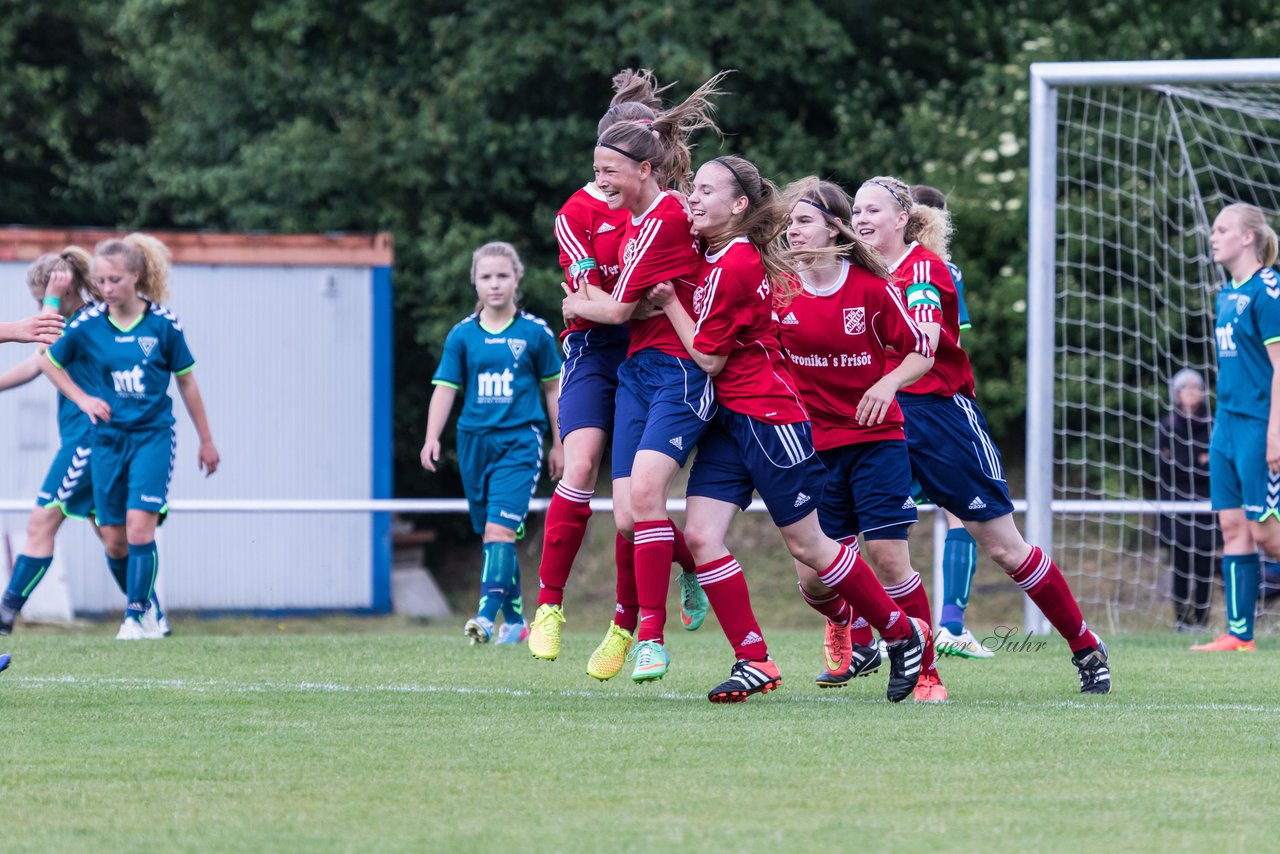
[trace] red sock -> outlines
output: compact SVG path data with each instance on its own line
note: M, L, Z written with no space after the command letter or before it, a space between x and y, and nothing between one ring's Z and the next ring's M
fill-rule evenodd
M748 588L740 565L731 554L697 567L697 577L722 628L738 659L757 661L765 659L768 653L760 628L752 609Z
M545 524L543 549L539 569L539 585L538 604L562 605L563 592L577 554L580 549L591 513L589 502L592 496L590 491L573 489L561 483L556 488L547 511Z
M844 545L834 562L818 574L823 583L837 592L887 640L895 640L906 637L912 632L907 617L886 593L870 568L856 551Z
M673 525L674 536L673 557L675 562L680 565L682 571L688 573L697 571L696 563L688 547L682 531Z
M614 624L634 634L638 619L638 605L635 570L634 547L632 542L620 533L615 538L615 558L617 570L616 585L616 599Z
M666 612L666 603L671 580L674 534L674 527L669 520L639 521L635 523L634 546L635 574L639 608L639 630L636 641L655 640L663 643Z
M908 616L918 618L930 625L931 634L933 626L930 605L926 591L918 573L913 573L911 577L902 583L886 588L886 592L903 610ZM932 633L925 648L922 660L922 671L936 677L936 659Z
M1096 638L1088 629L1078 605L1063 575L1052 559L1038 547L1032 546L1030 555L1017 569L1009 574L1010 578L1021 587L1039 608L1048 620L1067 641L1071 650L1076 652L1096 645Z
M829 621L837 625L848 625L851 611L847 602L841 598L839 594L833 591L824 597L813 597L803 586L798 584L802 597L810 607L822 615Z
M850 609L850 613L852 620L850 626L850 639L852 643L862 646L867 647L874 645L874 637L870 625L865 618Z

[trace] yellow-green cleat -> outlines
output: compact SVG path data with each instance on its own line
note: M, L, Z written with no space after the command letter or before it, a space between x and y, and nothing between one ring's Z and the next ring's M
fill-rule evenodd
M532 656L539 659L551 661L556 659L560 653L562 627L565 621L561 606L545 604L538 607L528 637L528 646Z
M605 637L592 654L586 668L587 675L601 681L605 681L614 677L620 672L634 643L633 634L611 622Z

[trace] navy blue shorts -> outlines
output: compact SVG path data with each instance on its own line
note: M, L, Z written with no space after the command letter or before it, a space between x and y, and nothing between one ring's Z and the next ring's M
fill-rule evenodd
M618 382L618 369L625 360L628 343L624 328L620 336L614 327L595 327L566 334L562 347L564 357L558 401L558 428L561 439L578 428L598 428L612 434L614 425L615 399Z
M818 508L820 525L827 536L838 541L862 534L868 539L907 539L909 527L918 520L916 504L911 495L913 478L907 443L901 440L891 439L844 446L819 452L820 458L829 472Z
M1243 508L1248 519L1261 522L1273 516L1280 518L1280 475L1270 473L1266 460L1266 421L1236 414L1220 408L1216 414L1211 436L1209 465L1211 508L1216 511Z
M128 510L140 510L161 514L167 513L167 491L172 476L177 437L172 426L136 431L115 429L103 424L95 426L90 466L92 480L94 512L99 525L125 525Z
M518 531L524 523L530 500L540 474L543 450L543 433L536 426L528 426L478 433L458 431L458 447L459 467L475 533L483 533L486 523L493 523Z
M714 423L700 441L686 490L686 496L706 497L734 504L743 509L750 504L753 490L758 491L777 527L785 527L801 520L816 509L827 473L813 448L810 422L782 425L772 425L721 407Z
M649 347L627 359L619 369L612 451L612 475L614 479L630 477L635 454L640 450L656 451L672 457L682 468L716 413L713 380L691 360L678 358Z
M904 413L904 425L912 472L929 499L964 521L989 521L1013 512L999 452L989 435L984 417L974 401L959 394L953 397L899 393L896 398Z
M74 441L64 440L51 465L37 496L37 506L44 508L58 507L66 518L86 518L93 510L93 481L90 470L90 460L92 452L92 436L84 435Z

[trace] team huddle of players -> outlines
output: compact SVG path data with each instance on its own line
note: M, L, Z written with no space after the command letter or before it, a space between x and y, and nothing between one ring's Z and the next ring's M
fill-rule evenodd
M678 104L666 105L651 73L624 71L614 79L616 96L599 123L592 181L571 196L555 218L555 231L566 276L561 371L545 354L546 325L514 308L519 261L506 243L478 250L472 275L499 267L509 289L476 283L481 303L448 337L429 420L423 463L433 469L453 393L465 384L467 398L459 428L460 460L477 531L484 533L486 558L480 612L465 627L472 640L488 641L499 607L509 607L498 642L526 641L534 658L553 661L560 655L566 581L582 543L604 449L611 443L617 574L615 614L586 668L592 678L611 679L631 661L634 682L661 679L672 665L664 633L673 562L681 564L681 621L690 630L713 608L735 655L729 677L709 692L711 702L736 702L776 688L782 680L752 608L744 572L726 541L731 521L758 493L794 559L801 595L826 621L822 686L840 685L889 661L888 700L946 701L937 669L930 603L906 547L920 492L949 511L1040 608L1069 644L1083 693L1110 691L1107 648L1087 626L1061 571L1042 550L1025 542L1015 525L1000 460L974 396L973 376L960 340L962 306L947 258L948 214L916 200L909 185L888 175L863 180L852 198L835 184L812 176L778 189L742 156L715 156L693 174L689 135L714 126L711 107L722 73ZM536 614L527 628L519 608L519 572L513 551L543 447L539 383L558 434L552 446L551 473L562 475L547 511ZM691 458L683 532L673 525L666 510L673 479ZM522 375L532 390L512 410Z

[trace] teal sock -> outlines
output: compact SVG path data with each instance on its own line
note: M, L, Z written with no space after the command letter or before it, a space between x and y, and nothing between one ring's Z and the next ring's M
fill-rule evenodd
M943 555L943 577L944 593L940 624L952 633L958 635L964 630L964 613L969 601L972 581L976 567L976 542L965 528L948 530L945 540Z
M158 569L158 556L154 541L141 545L129 545L127 592L126 618L141 619L147 608L153 592Z
M504 621L509 624L518 624L524 621L523 612L520 568L518 562L518 556L513 547L512 551L513 573L508 592L502 606Z
M1256 553L1245 555L1223 555L1223 572L1229 633L1242 640L1252 640L1261 566L1260 557Z
M492 542L483 544L484 562L481 581L481 595L477 614L491 621L495 620L506 599L511 581L511 568L515 560L515 543Z
M106 559L109 570L121 592L127 596L128 555L116 558L107 553Z
M4 610L6 623L12 621L11 613L16 616L47 571L52 561L52 556L36 558L22 554L17 558L9 584L0 605Z

